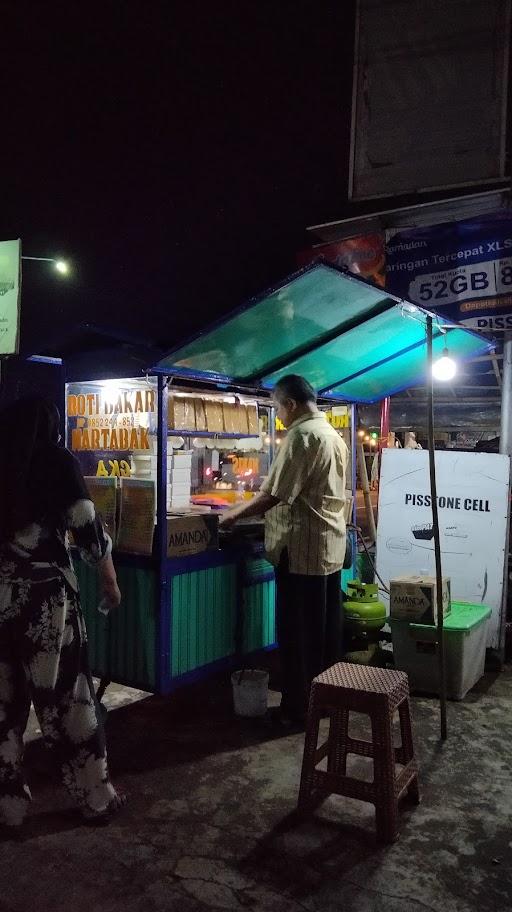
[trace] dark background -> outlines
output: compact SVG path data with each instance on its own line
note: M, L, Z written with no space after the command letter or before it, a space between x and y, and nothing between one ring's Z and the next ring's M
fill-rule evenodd
M0 238L21 237L25 255L66 256L74 265L73 277L63 281L44 264L24 263L21 344L24 352L44 351L80 322L97 323L166 347L295 270L295 252L307 245L306 225L340 217L346 212L354 29L352 0L325 2L142 3L126 2L9 4L2 11L1 81L4 88Z

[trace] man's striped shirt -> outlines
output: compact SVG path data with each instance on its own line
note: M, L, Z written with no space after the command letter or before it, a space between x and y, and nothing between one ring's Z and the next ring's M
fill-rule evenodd
M288 549L290 573L324 576L342 569L345 554L346 532L344 513L346 472L348 459L348 449L342 437L331 427L322 413L318 411L300 418L291 425L261 489L281 501L266 514L265 546L269 560L277 567L284 548Z

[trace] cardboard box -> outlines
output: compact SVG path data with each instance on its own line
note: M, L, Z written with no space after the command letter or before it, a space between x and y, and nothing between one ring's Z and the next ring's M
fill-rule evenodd
M168 429L189 430L194 431L196 428L195 405L193 397L176 396L170 396L168 400Z
M236 429L235 416L236 408L235 404L230 402L222 402L224 431L229 434L236 434Z
M184 423L181 427L185 430L193 431L196 430L196 422L195 401L193 397L188 397L184 399Z
M184 515L169 516L167 520L167 556L173 558L187 556L200 553L205 551L218 549L218 516L211 514L190 514Z
M169 455L167 460L168 466L184 467L186 466L191 467L192 461L192 452L188 451L183 451L177 450L173 455L172 453L170 458Z
M238 434L241 436L246 436L248 424L247 419L247 409L237 400L234 405L233 414L233 419L234 433Z
M199 397L194 400L195 408L195 414L196 430L204 432L207 431L207 424L205 403L204 399Z
M406 576L396 577L390 581L390 616L394 619L429 625L437 624L437 588L435 576ZM447 577L442 579L443 594L443 617L451 612L451 600L450 581Z
M184 400L182 397L168 396L168 428L172 429L177 428L183 428L184 416L185 412L184 407Z
M259 434L259 427L258 412L257 405L248 404L247 408L248 424L249 435L255 435Z
M249 433L249 428L248 409L245 404L241 403L239 406L239 429L241 436L246 437Z
M222 402L215 399L205 399L206 417L207 430L216 434L222 434L224 427L224 419L222 413Z
M191 484L191 466L186 466L183 468L173 466L169 472L169 479L170 483L176 483L181 484L186 483Z
M168 491L181 494L190 497L190 493L191 489L190 479L178 480L179 479L174 479L168 483Z

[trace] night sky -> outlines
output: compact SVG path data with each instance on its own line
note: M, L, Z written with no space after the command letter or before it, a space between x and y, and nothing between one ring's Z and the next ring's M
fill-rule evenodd
M29 263L24 265L22 303L22 350L43 351L64 331L81 322L117 327L164 346L179 340L295 269L295 253L307 244L306 225L340 217L346 212L352 75L353 3L274 2L29 4L14 4L2 16L2 84L9 87L3 104L1 238L21 237L25 255L67 256L77 267L72 280L61 281L47 267Z

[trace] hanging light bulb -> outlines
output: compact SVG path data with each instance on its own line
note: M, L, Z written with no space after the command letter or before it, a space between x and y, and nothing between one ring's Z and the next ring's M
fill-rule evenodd
M453 379L457 371L457 366L455 361L450 356L446 346L443 350L442 356L433 363L432 368L432 373L435 379L442 381L448 381Z

